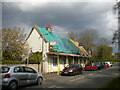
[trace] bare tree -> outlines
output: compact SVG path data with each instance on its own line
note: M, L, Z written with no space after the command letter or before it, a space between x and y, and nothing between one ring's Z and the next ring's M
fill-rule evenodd
M0 29L0 61L2 58L2 29Z
M100 45L104 45L108 46L112 43L109 42L111 41L106 38L101 37L103 38L98 38L98 43L97 43L100 47Z
M84 43L84 47L87 49L94 47L95 44L94 44L98 38L98 34L96 30L90 29L89 29L82 31L79 35L79 41L80 43Z
M25 28L18 27L14 27L12 28L3 28L2 31L2 50L3 58L9 60L9 59L12 60L18 59L22 58L28 54L28 50L27 43L25 41L26 34L23 32L25 32Z
M69 32L67 36L69 38L75 41L76 41L76 39L77 37L75 32Z

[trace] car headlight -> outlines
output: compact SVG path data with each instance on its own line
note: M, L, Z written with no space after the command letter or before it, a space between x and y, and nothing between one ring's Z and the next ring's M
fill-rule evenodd
M71 72L73 72L73 70L68 71Z

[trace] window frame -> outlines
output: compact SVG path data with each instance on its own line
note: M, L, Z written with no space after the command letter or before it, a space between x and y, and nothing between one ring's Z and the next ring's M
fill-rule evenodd
M23 67L24 74L25 73L37 73L33 68L29 67ZM27 68L29 69L27 72L27 70L24 69ZM31 71L29 71L29 70L33 70Z
M55 59L53 59L53 66L57 66L58 65L57 58Z
M14 67L14 73L22 73L23 72L22 67L18 66L16 67ZM15 71L16 68L20 68L20 71L16 72Z
M2 73L8 73L10 71L10 67L2 66ZM7 68L7 71L5 72L3 72L3 68Z

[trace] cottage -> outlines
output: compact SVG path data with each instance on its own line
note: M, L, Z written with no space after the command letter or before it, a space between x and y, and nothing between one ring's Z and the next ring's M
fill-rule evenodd
M78 63L83 65L83 67L85 63L87 63L86 61L88 60L88 56L89 56L87 52L86 52L84 48L78 45L78 42L74 42L74 41L69 39L56 34L52 32L52 27L51 29L50 25L45 29L41 28L36 25L32 28L32 29L27 39L27 42L29 46L30 50L30 51L34 52L34 53L38 51L41 52L42 52L43 68L42 66L43 70L44 73L57 72L59 73L62 69L63 71L64 66L65 66L72 63L78 64Z

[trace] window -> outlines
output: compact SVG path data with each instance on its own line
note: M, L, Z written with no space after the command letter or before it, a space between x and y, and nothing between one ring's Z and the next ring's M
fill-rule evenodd
M66 60L64 60L64 64L66 64Z
M68 67L70 68L74 68L77 67L73 64L72 64Z
M78 60L75 60L74 63L77 64L78 64Z
M2 67L2 73L7 73L8 72L10 68L8 67Z
M24 67L24 72L32 73L36 73L36 71L31 68L27 67Z
M87 64L84 66L93 66L93 64Z
M82 60L80 60L80 63L82 63Z
M56 66L57 64L57 59L54 59L53 62L53 66Z
M15 67L14 70L15 74L17 72L22 72L22 68L20 67Z
M72 64L72 60L69 60L69 65Z
M82 66L78 64L77 67L78 68L82 68Z
M66 64L66 60L61 59L60 62L60 64Z

